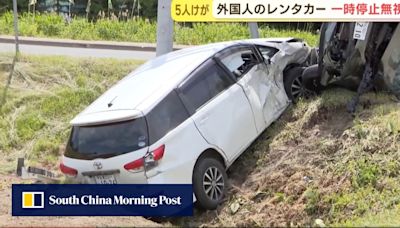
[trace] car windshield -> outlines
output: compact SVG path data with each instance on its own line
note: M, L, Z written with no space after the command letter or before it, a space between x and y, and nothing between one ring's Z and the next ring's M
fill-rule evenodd
M72 130L69 143L66 152L64 156L83 159L102 158L114 156L141 149L148 145L147 126L144 118L139 118L137 119L127 121L102 125L88 126L74 126Z

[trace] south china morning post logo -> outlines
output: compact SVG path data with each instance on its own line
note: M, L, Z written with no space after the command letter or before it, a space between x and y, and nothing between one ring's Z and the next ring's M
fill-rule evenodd
M22 192L22 208L25 209L43 209L44 207L44 192Z
M193 189L191 184L179 184L163 185L159 184L139 185L126 184L114 185L81 184L12 184L12 215L15 216L193 216Z
M143 195L136 197L128 197L121 195L115 195L112 197L104 197L97 195L83 195L82 196L72 195L68 197L58 197L55 195L49 195L49 205L51 206L55 205L60 206L83 205L98 206L110 205L117 206L148 206L154 208L162 205L169 206L177 206L182 205L182 199L180 196L174 197L169 197L164 195L160 195L156 197L147 197Z

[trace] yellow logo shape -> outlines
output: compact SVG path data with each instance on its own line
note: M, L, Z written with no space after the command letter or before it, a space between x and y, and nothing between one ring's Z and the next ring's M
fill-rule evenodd
M22 208L44 208L44 192L22 192Z

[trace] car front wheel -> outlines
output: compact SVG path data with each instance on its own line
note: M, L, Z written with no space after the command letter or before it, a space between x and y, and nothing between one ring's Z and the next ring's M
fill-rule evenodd
M305 88L305 86L303 82L302 75L304 68L302 67L295 67L290 69L285 72L284 79L284 84L285 90L289 99L293 101L291 102L295 102L301 97L307 97L309 91Z
M227 175L225 169L221 163L217 160L213 158L204 158L199 160L195 167L193 175L193 188L197 201L198 206L204 209L210 210L214 210L222 201L226 193L227 185Z

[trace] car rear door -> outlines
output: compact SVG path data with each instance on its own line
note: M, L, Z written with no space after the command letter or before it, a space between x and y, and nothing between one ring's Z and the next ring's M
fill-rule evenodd
M63 159L63 166L76 170L80 181L84 183L114 184L133 183L146 183L146 179L143 165L127 170L127 165L135 161L140 161L148 151L148 134L146 121L144 117L139 117L131 120L84 126L73 126Z
M209 59L190 75L190 77L179 86L178 90L186 107L187 107L198 129L207 142L223 151L230 162L235 159L257 136L257 132L251 108L247 98L240 86L234 83L233 79L229 77L226 73L213 59Z
M260 133L275 120L282 110L283 106L277 99L275 95L280 89L276 84L273 77L269 77L269 69L262 59L255 51L251 45L244 45L229 49L219 54L218 58L225 68L236 78L237 82L243 89L251 105L259 134Z

